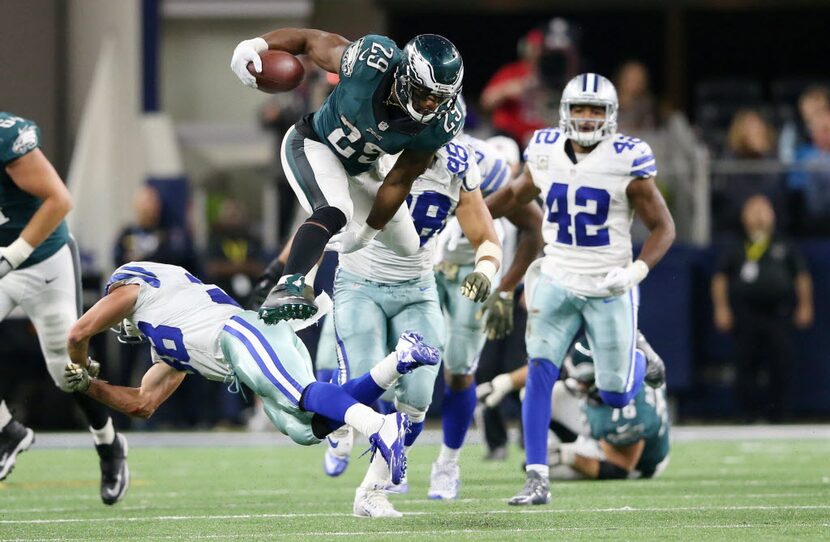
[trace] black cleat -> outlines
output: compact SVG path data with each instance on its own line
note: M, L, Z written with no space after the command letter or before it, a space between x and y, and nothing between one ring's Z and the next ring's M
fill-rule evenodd
M101 480L100 494L104 504L111 505L119 501L127 491L130 481L130 474L127 462L128 447L126 438L118 432L112 444L95 445L100 458Z
M548 504L551 499L549 480L535 471L528 471L526 482L522 490L508 501L508 504L516 506Z
M24 426L15 420L10 420L0 433L0 481L4 480L14 468L18 454L29 449L34 440L34 432L30 429Z
M646 360L646 372L644 378L644 382L649 386L653 388L659 388L665 384L666 378L666 369L663 361L647 341L642 333L638 331L636 344L636 348L642 351Z
M305 285L305 277L300 273L289 276L287 281L274 287L266 298L258 312L259 318L269 325L275 324L282 320L295 319L306 319L316 314L318 308L315 301L313 288Z

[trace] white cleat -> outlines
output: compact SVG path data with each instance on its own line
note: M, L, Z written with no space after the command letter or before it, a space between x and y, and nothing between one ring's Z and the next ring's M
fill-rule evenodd
M436 461L432 465L428 495L428 499L452 500L457 498L460 486L460 468L458 463L454 461L450 461L440 462Z
M366 517L379 518L377 517L396 518L404 515L395 509L389 501L383 489L374 489L358 487L356 491L353 507L353 515L357 517Z
M345 471L348 466L353 445L354 436L352 428L348 425L344 425L331 433L326 437L326 451L324 457L324 472L329 476L335 477L340 475Z

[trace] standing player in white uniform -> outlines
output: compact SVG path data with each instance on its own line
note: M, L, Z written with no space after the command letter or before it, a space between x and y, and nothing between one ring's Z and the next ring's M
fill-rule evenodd
M453 499L457 497L460 485L460 452L476 406L476 389L474 377L479 355L487 335L495 339L506 336L513 324L513 293L531 262L536 259L543 244L541 232L542 214L537 202L529 202L512 211L507 217L520 233L515 255L498 286L482 307L460 293L461 279L474 269L476 249L465 236L460 234L457 224L450 224L439 240L442 245L441 260L436 269L436 280L446 319L446 339L443 354L446 381L443 398L442 417L443 441L440 453L432 468L428 497L432 499ZM511 161L487 142L468 135L463 135L456 139L472 147L481 175L480 191L485 196L495 192L511 180ZM482 325L482 309L486 310L486 326Z
M108 282L105 296L76 322L69 333L68 346L71 361L66 367L65 374L69 387L126 414L147 418L174 392L188 373L200 374L207 379L246 385L262 399L267 414L276 427L303 446L318 443L331 431L346 423L369 437L373 452L367 479L378 485L398 482L405 472L403 439L409 424L406 414L397 413L384 416L367 407L402 375L424 365L437 366L440 358L437 350L424 344L417 334L404 332L391 355L386 356L366 375L343 386L315 382L310 356L288 321L269 326L259 320L254 311L245 311L219 287L204 284L181 267L149 262L132 262L117 269ZM123 332L149 339L154 363L145 374L139 388L121 387L90 377L88 351L89 337L120 323ZM354 510L355 515L376 516L375 505L370 500Z
M69 392L64 378L63 369L69 359L66 349L66 334L80 313L80 268L77 251L64 220L72 205L72 199L62 180L40 148L40 131L34 122L0 111L0 244L0 322L17 306L23 310L35 328L47 369L56 386ZM127 442L123 435L115 433L109 413L99 404L80 394L72 394L89 425L100 460L101 478L100 493L103 503L110 505L118 501L128 489ZM17 455L28 448L34 440L34 432L12 418L5 401L0 396L0 480L5 479L14 467Z
M475 265L459 284L462 294L476 302L485 301L501 261L501 250L492 220L478 188L480 174L471 149L457 139L440 148L431 166L415 180L407 205L421 240L421 247L413 257L403 259L376 239L357 253L341 254L335 282L335 327L338 356L351 378L369 371L376 360L391 348L393 337L402 329L412 329L422 334L428 344L444 345L444 322L433 270L436 238L454 211L462 229L475 250ZM397 410L408 414L413 423L405 442L409 448L422 430L425 415L431 402L438 366L403 377L394 388L394 399ZM337 475L345 468L350 446L347 438L333 442L327 453L326 469L329 474ZM380 158L380 174L394 163L395 156Z
M544 504L550 501L547 453L547 434L550 417L551 392L564 358L580 329L584 329L595 361L597 387L604 404L621 409L638 393L645 375L651 385L659 385L665 374L656 366L648 366L644 354L635 348L639 284L666 253L674 238L674 222L653 179L657 171L653 154L647 142L615 132L618 103L615 87L603 76L586 72L571 80L563 92L560 109L560 127L540 130L533 135L525 153L527 165L521 177L487 200L494 217L540 196L545 200L545 256L529 270L526 293L528 304L527 348L529 357L529 372L522 412L526 458L527 481L523 489L508 502L515 505ZM630 231L632 213L636 213L650 231L637 260L632 262Z

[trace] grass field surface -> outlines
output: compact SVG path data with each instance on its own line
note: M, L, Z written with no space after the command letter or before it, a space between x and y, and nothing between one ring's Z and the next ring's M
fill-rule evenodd
M521 452L514 449L506 463L483 463L481 445L469 445L463 452L461 497L452 503L426 500L430 464L438 452L432 443L412 449L409 469L410 494L390 497L397 508L406 515L400 519L368 519L351 517L354 489L362 478L368 457L355 458L345 474L333 480L322 473L322 447L276 446L233 447L233 434L227 434L225 445L215 443L207 447L132 445L129 457L133 483L123 501L110 508L101 504L98 495L97 458L92 449L35 447L18 457L17 469L0 486L0 540L358 540L635 540L830 540L830 439L721 440L686 440L674 443L670 466L661 478L647 481L559 482L552 485L553 501L549 506L507 507L506 500L522 487Z

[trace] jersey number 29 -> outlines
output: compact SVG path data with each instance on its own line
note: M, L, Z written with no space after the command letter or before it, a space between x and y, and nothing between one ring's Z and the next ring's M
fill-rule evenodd
M546 205L548 209L547 221L558 225L557 242L564 244L585 247L595 247L606 246L610 244L609 232L605 222L608 216L610 201L610 195L606 190L583 186L576 189L574 196L575 205L584 208L589 207L589 202L595 202L594 212L584 211L571 215L569 211L567 194L569 185L561 183L553 183L546 197ZM592 234L588 230L589 225L597 228ZM575 231L575 236L571 234L571 227Z

